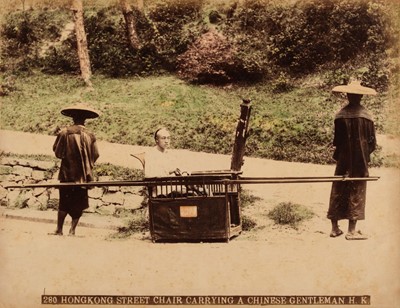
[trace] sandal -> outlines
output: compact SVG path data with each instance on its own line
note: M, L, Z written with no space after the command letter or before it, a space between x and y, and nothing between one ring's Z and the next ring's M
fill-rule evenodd
M49 233L47 234L50 235L61 236L64 234L61 232L55 232L57 231Z
M361 233L361 231L358 231L354 233L347 233L345 237L347 241L348 240L367 240L368 238L367 236Z
M339 236L343 234L343 231L339 229L337 231L333 231L330 233L330 237L334 238Z

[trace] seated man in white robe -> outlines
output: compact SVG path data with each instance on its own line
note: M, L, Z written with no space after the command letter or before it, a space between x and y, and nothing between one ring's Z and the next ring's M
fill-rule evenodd
M165 128L160 128L155 132L154 137L156 145L145 153L145 178L151 178L170 177L176 175L183 175L178 167L179 163L175 153L169 149L170 147L170 139L171 139L169 131ZM161 194L167 196L171 195L171 193L180 194L186 194L186 186L178 187L174 187L174 191L169 187L165 187ZM157 196L161 193L153 191L153 197L155 193ZM187 172L183 173L187 175Z
M167 129L161 128L156 131L154 136L156 144L153 148L146 152L145 157L146 162L145 165L145 178L156 177L166 177L179 174L179 169L177 166L177 160L174 154L169 150L170 144L170 134Z

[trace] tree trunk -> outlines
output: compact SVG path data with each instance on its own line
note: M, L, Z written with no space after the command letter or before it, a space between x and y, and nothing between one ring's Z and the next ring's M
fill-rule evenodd
M120 5L125 21L125 25L126 33L129 43L130 49L133 51L138 50L140 47L140 43L136 30L136 23L134 15L131 7L127 1L128 0L120 0Z
M240 171L242 166L244 162L243 159L245 151L245 145L248 135L248 131L249 123L251 108L251 104L250 100L243 99L243 103L241 105L241 113L238 122L235 137L235 141L233 151L231 165L231 170L236 171Z
M91 87L92 85L90 79L92 74L90 64L90 60L89 56L87 40L85 31L84 27L83 12L83 7L82 0L72 0L72 5L71 9L73 13L75 25L75 32L77 40L77 49L80 66L81 74L82 77L87 86Z

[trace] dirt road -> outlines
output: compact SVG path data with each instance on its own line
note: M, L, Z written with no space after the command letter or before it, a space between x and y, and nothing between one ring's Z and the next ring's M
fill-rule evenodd
M8 219L0 216L1 273L0 288L0 307L41 307L40 300L42 294L71 295L236 295L302 295L306 296L329 295L371 295L371 307L400 307L400 244L400 212L398 208L400 197L400 171L395 169L380 168L372 169L370 173L381 177L379 181L368 184L367 199L367 218L359 227L371 237L366 241L346 241L344 237L329 238L330 223L325 217L330 184L303 184L252 186L246 188L262 199L247 210L257 217L258 226L250 232L246 232L228 243L170 244L152 244L146 234L141 237L122 240L109 239L110 230L78 227L78 237L58 237L46 235L54 226L49 224ZM319 176L333 174L333 167L308 164L297 164L246 158L244 172L248 176L268 175L272 176L301 175ZM274 226L266 216L267 210L281 201L291 201L306 205L318 215L297 230ZM219 168L229 163L229 157L183 151L182 158L213 168ZM342 228L346 229L346 223L342 222Z
M47 224L0 218L0 241L2 248L0 269L2 274L0 286L1 294L1 307L40 307L40 299L42 294L55 295L177 295L306 295L371 295L372 307L399 307L399 286L398 282L399 254L398 245L393 240L394 234L383 232L376 234L367 241L348 242L344 238L332 239L323 234L282 234L278 237L269 235L263 240L240 237L228 243L176 244L153 244L148 240L135 239L123 240L106 240L110 230L81 228L80 233L84 236L72 237L58 237L45 235L52 228Z

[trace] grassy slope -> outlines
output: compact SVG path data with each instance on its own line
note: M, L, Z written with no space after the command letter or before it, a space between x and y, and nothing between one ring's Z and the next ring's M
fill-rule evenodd
M210 152L231 153L232 145L242 97L253 99L253 108L250 127L254 133L248 140L249 155L267 157L275 150L280 138L295 139L301 132L303 137L293 141L296 148L307 148L317 139L321 140L320 147L312 150L330 152L326 148L331 139L333 115L347 100L332 96L329 90L312 86L304 87L298 86L290 92L282 94L273 94L266 85L219 88L189 85L172 76L165 76L145 78L112 79L97 75L93 77L94 91L88 91L78 77L65 75L53 76L38 73L30 76L15 78L15 91L2 98L1 117L1 129L7 129L48 134L52 134L57 126L61 127L69 124L69 119L60 115L60 109L78 101L85 101L102 112L102 117L87 123L90 128L95 131L99 139L126 144L151 145L153 132L157 127L166 126L173 132L175 147ZM380 107L375 98L365 97L365 103L377 119L378 132L384 132L385 109ZM393 97L388 104L393 115L398 114L398 108Z
M67 76L52 76L42 74L26 77L19 77L15 80L16 84L16 91L3 98L2 115L2 128L51 134L56 125L64 125L68 123L68 119L59 115L59 110L63 107L81 100L88 102L94 107L100 110L103 115L101 119L91 122L91 126L99 130L102 139L127 143L140 143L140 136L151 133L156 126L165 125L178 129L181 124L192 128L201 124L203 120L208 120L207 124L220 121L226 124L221 126L228 132L233 132L236 125L241 97L249 97L253 99L254 115L260 117L258 125L266 127L274 119L287 118L302 112L303 107L307 109L316 103L317 98L301 99L305 91L310 96L316 96L320 93L309 90L301 90L285 95L272 95L263 87L214 88L205 86L197 86L189 85L171 76L166 76L137 79L111 79L96 75L93 80L95 91L87 91L78 78ZM333 104L332 110L337 109L338 105ZM215 118L206 118L216 114ZM140 132L136 131L140 127Z
M182 124L189 125L197 125L203 113L208 112L224 113L225 108L227 114L232 114L235 122L241 100L237 96L230 104L231 96L223 91L186 85L179 80L172 77L154 77L143 79L110 79L99 76L93 78L95 91L87 91L77 77L65 76L51 76L39 74L31 77L19 77L16 81L16 91L3 99L2 110L2 128L9 129L51 134L57 125L62 126L69 123L69 119L61 116L59 112L61 108L79 101L85 101L102 112L102 117L98 120L88 122L89 126L96 130L100 139L116 142L138 144L146 144L146 140L157 127L162 125L183 130ZM235 108L227 108L226 104L231 105L235 104ZM234 122L228 131L233 132Z

